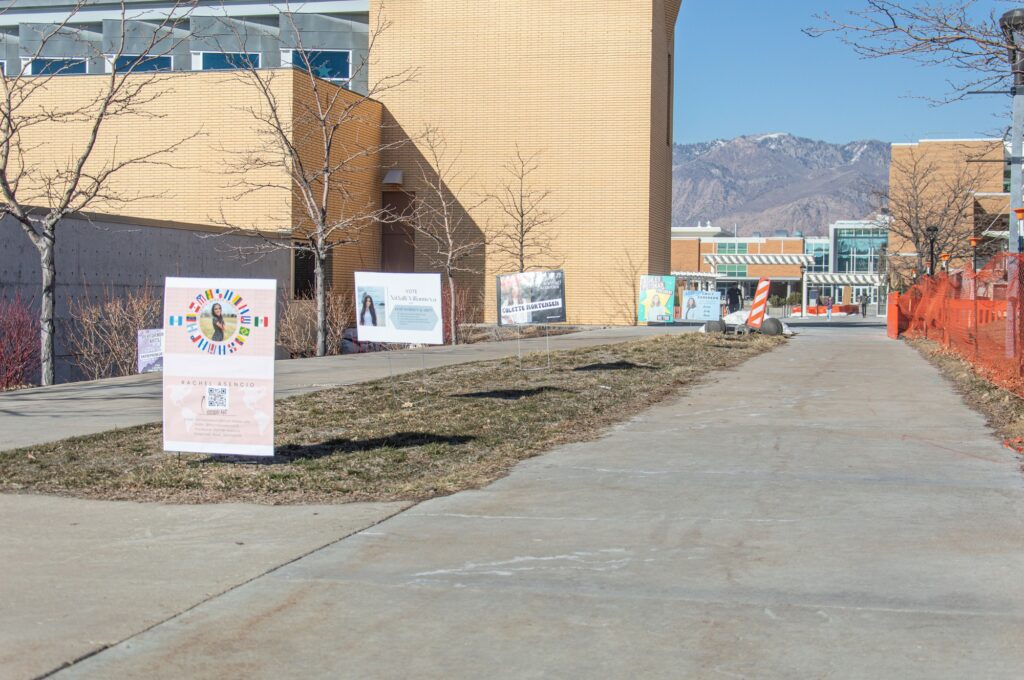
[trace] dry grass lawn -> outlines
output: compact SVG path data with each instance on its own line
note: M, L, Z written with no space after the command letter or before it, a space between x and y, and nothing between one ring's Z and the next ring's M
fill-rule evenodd
M905 340L940 369L963 397L967 404L984 415L990 426L1002 436L1006 445L1019 451L1024 448L1024 399L1014 393L990 382L976 372L971 364L943 347L937 342L921 339Z
M276 457L258 460L163 453L160 425L141 426L0 453L0 491L47 493L92 498L195 503L240 501L263 503L338 503L369 500L419 500L481 486L503 475L518 462L564 442L597 438L605 428L706 377L713 370L733 367L786 341L779 338L755 336L742 338L686 333L580 350L551 353L552 370L519 371L517 358L442 368L404 375L396 385L386 380L329 390L279 401L276 410ZM542 353L525 356L524 366L545 366L548 360Z

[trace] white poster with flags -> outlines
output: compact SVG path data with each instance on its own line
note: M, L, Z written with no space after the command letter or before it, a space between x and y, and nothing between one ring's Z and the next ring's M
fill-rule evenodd
M270 279L184 278L170 277L165 280L164 306L163 427L165 451L252 456L272 456L274 452L274 372L277 281Z
M355 272L355 281L357 324L357 337L360 342L378 342L420 344L444 344L441 284L441 274L424 274Z

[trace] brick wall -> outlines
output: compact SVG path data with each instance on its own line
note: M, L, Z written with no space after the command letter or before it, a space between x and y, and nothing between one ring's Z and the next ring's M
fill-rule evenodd
M398 127L394 133L416 137L427 125L439 129L458 158L461 204L471 207L497 192L508 179L502 167L518 147L526 153L540 153L535 185L551 192L546 207L559 217L549 226L556 251L549 262L536 261L538 267L561 263L566 271L567 315L571 322L601 323L614 320L621 314L607 289L612 286L619 290L635 285L624 274L625 253L653 274L667 272L670 265L668 193L671 153L666 141L667 92L651 95L667 83L670 10L678 1L615 2L583 0L568 5L547 0L517 0L513 2L403 0L383 6L391 27L378 38L370 76L371 82L416 66L416 81L379 96ZM495 320L494 275L500 273L494 257L479 263L482 273L461 277L476 292L487 320ZM389 155L390 162L406 171L405 190L423 192L416 176L424 160L420 144ZM493 200L470 211L465 230L473 236L500 228L503 219ZM417 268L428 268L428 263L418 254Z
M967 177L975 192L998 193L1003 191L1004 147L1002 140L923 140L916 144L892 144L892 162L890 167L889 192L894 206L918 204L925 215L922 220L927 221L927 212L942 210L942 206L949 203L950 187ZM905 277L918 263L915 245L898 234L890 232L888 246L890 256L904 254L904 257L890 257L891 268ZM966 238L974 229L973 201L972 208L960 226ZM951 261L950 266L962 266L965 262L959 258ZM893 215L897 216L898 208L892 207Z
M103 125L88 169L94 171L147 154L157 154L147 163L132 165L112 176L105 193L120 199L98 199L87 206L89 211L134 219L207 226L227 226L244 231L257 230L276 234L307 231L310 223L305 203L291 179L291 164L265 122L272 113L290 133L308 168L319 165L323 147L319 126L310 119L314 101L309 78L293 68L259 72L275 104L270 108L247 72L203 72L133 75L134 79L147 84L143 94L149 101L139 109L146 115L112 117ZM351 158L332 197L328 214L339 223L349 216L372 213L381 206L379 158L370 152L381 144L382 105L320 81L321 101L336 95L340 98L331 108L339 113L358 103L334 141L333 154L336 164ZM27 128L24 136L25 164L51 174L57 168L68 167L87 138L87 123L72 121ZM380 268L380 229L366 220L352 220L352 229L337 233L337 237L359 241L336 250L330 264L330 280L335 286L350 289L353 270ZM26 115L42 106L68 111L95 97L106 81L99 76L64 76L51 79L31 100ZM22 201L46 206L40 185L34 194L22 193ZM251 158L261 158L260 168L249 164Z

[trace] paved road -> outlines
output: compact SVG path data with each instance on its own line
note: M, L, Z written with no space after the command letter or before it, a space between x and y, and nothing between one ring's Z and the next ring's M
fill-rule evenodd
M0 451L44 442L158 421L161 417L161 378L159 374L144 375L59 385L0 394ZM419 350L324 357L276 362L276 398L378 379L426 368L514 356L521 350L516 340L449 347L435 347ZM625 341L660 333L694 331L695 327L677 328L617 327L550 337L550 349L569 349ZM544 351L546 344L544 337L522 341L522 351Z
M851 329L841 333L811 328L784 347L635 418L597 441L566 446L519 465L510 476L486 488L426 502L221 595L58 673L60 678L577 678L1024 678L1024 484L1017 463L925 360L878 329ZM69 566L68 579L88 586L86 578Z

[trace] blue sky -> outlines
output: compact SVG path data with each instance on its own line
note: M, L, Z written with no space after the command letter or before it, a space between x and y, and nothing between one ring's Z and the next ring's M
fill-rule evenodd
M944 80L953 74L896 58L864 61L833 37L809 38L800 29L812 24L811 14L826 9L834 14L865 4L856 0L683 0L676 36L676 67L674 139L686 143L755 133L782 132L838 143L867 138L893 142L932 138L988 136L999 128L1009 98L993 95L972 96L968 101L936 107L914 96L942 96L948 89Z

